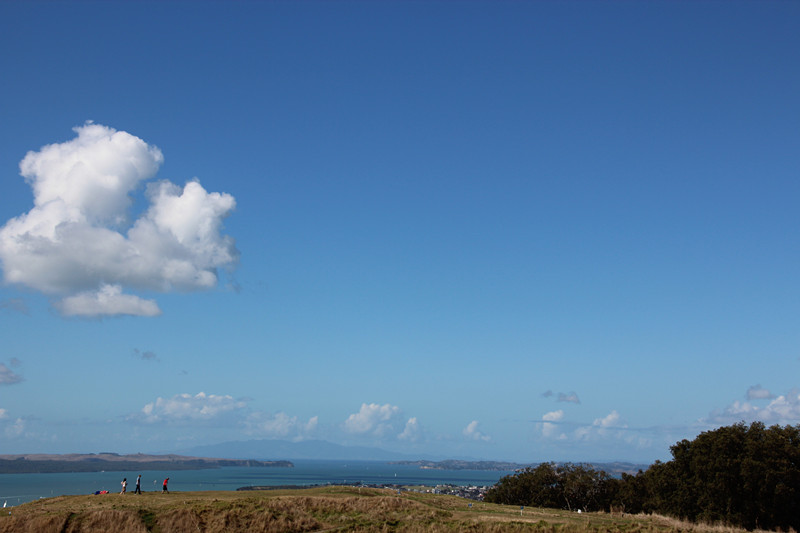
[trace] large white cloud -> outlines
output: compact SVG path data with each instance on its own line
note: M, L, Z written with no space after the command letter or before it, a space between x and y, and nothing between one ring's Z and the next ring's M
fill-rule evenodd
M143 407L140 414L134 417L148 423L175 422L194 422L218 420L246 407L246 403L235 399L229 395L218 395L201 393L193 395L186 393L176 395L171 398L159 398Z
M33 190L34 206L30 211L9 220L0 230L0 259L5 280L64 298L57 306L64 314L94 316L125 314L152 316L160 313L155 301L124 293L123 289L165 291L209 289L217 284L217 269L235 264L239 256L232 238L221 234L222 221L235 207L234 197L224 193L209 193L195 180L181 187L167 181L151 182L145 188L149 206L137 220L130 221L131 194L154 176L164 158L159 149L128 133L97 124L88 123L74 129L78 137L67 142L45 146L37 152L29 152L20 164L21 173Z

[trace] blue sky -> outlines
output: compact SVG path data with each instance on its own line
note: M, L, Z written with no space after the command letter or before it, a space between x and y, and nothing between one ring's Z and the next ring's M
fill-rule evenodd
M669 457L669 445L708 429L741 421L800 424L800 226L797 213L800 196L800 4L789 2L348 2L204 3L2 2L0 6L0 269L0 452L170 451L231 440L274 438L375 446L412 455L520 460L628 460L646 462Z

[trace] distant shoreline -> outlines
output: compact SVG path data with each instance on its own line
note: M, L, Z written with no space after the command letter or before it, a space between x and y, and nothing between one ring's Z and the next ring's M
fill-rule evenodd
M267 467L290 468L295 464L285 460L269 461L209 458L174 455L155 455L139 454L123 455L112 453L101 453L99 454L36 454L0 455L0 474L16 473L20 474L40 473L89 472L137 470L199 470L233 466L238 467Z

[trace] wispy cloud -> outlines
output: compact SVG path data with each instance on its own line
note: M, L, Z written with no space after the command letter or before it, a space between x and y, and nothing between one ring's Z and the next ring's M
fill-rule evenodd
M254 412L249 415L245 421L246 433L250 435L271 438L289 438L296 441L307 439L314 433L318 425L318 417L314 416L305 422L300 421L297 416L290 416L282 411L271 415L261 412Z
M158 361L157 355L152 351L147 350L141 351L138 349L134 348L134 356L139 359L147 361Z
M22 382L24 379L21 375L17 374L9 368L4 364L0 362L0 385L10 385Z
M11 298L13 299L4 300L0 301L0 309L5 309L27 315L29 311L28 307L24 300L17 298Z
M549 398L555 396L557 402L562 402L580 404L580 400L578 396L575 392L565 393L563 392L555 393L551 390L546 390L541 396L545 398Z
M591 425L579 427L575 430L574 434L577 439L584 440L595 440L599 438L614 437L623 438L627 425L621 420L621 416L616 410L612 410L609 414L602 418L595 419Z
M13 423L9 425L4 428L4 435L8 438L17 438L21 437L25 434L26 430L26 425L25 421L21 418L17 418Z
M580 400L575 392L568 393L570 394L564 393L559 393L557 401L559 402L563 402L579 404L581 403Z
M563 409L545 413L537 423L540 428L542 437L548 440L557 441L565 445L577 445L589 442L606 447L622 444L631 445L637 448L647 448L653 444L653 438L661 441L667 438L667 445L671 444L669 436L674 428L660 427L632 428L627 425L618 411L613 410L604 417L597 418L591 423L584 423L567 421Z
M222 221L235 207L234 197L224 193L209 193L196 181L190 181L183 188L164 180L151 183L145 188L149 206L137 220L130 221L131 194L155 175L164 158L159 149L128 133L97 124L88 123L74 129L78 137L64 143L52 144L28 153L20 164L21 173L33 191L34 205L31 210L7 221L0 229L0 262L5 280L63 298L55 307L67 316L98 316L121 315L155 316L161 313L156 301L131 294L130 290L160 291L209 289L217 284L217 269L234 265L239 256L232 238L221 234Z

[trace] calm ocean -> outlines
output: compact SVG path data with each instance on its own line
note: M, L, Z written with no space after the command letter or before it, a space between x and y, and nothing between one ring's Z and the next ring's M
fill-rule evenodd
M120 492L123 476L128 479L128 493L133 492L137 475L142 474L142 491L160 491L164 477L169 477L169 491L235 490L240 487L256 485L286 485L351 484L357 482L368 484L395 483L405 485L428 485L443 484L466 485L492 485L510 471L428 470L408 465L397 465L375 461L324 461L296 460L294 468L248 467L229 467L205 470L98 472L43 474L0 474L0 504L14 506L37 499L62 495L89 494L99 490Z

